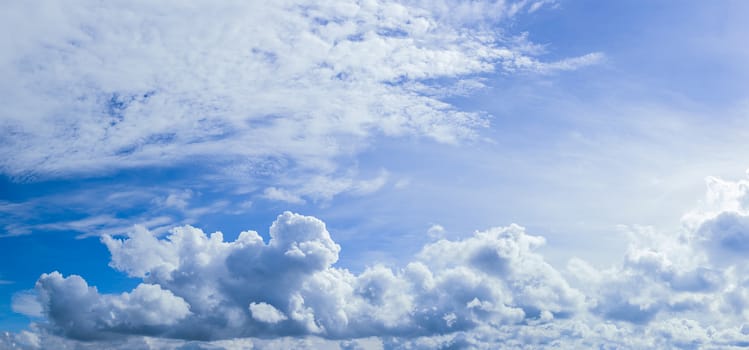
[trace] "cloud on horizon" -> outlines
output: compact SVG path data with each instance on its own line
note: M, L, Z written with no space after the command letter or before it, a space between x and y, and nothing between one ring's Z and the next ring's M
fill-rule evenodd
M159 344L148 348L168 348L168 344L194 344L197 348L272 347L285 342L319 342L333 348L371 341L376 348L490 347L500 341L512 348L573 348L591 346L709 348L749 345L747 318L746 268L739 258L729 263L721 256L735 253L735 246L724 242L743 241L747 231L743 223L749 215L749 180L731 181L709 178L706 205L686 215L682 232L664 233L649 227L623 227L631 239L622 263L601 270L580 259L572 259L565 270L556 270L536 249L546 241L516 225L489 229L458 240L441 239L428 244L405 267L395 268L375 264L356 274L336 264L341 248L332 238L324 223L316 218L285 212L272 224L268 243L255 231L243 231L235 241L225 242L220 231L209 235L192 226L177 227L161 238L139 226L122 238L105 236L101 239L112 255L110 266L142 282L133 291L119 294L101 294L78 275L64 276L56 272L41 275L34 291L19 295L24 310L45 315L26 333L6 334L6 342L27 343L98 340L127 347L137 340ZM35 294L38 307L28 300Z
M77 275L65 277L56 272L43 275L37 283L36 290L45 315L51 321L49 331L77 339L103 339L132 334L203 340L229 339L238 337L314 335L335 340L387 335L408 337L440 334L472 329L481 324L497 325L518 323L525 319L568 317L581 307L583 299L534 249L543 243L543 238L527 235L520 226L491 229L461 241L439 241L426 246L412 263L399 271L376 264L357 275L334 265L341 247L333 241L322 222L314 218L285 212L272 224L268 244L255 231L244 231L234 242L224 242L221 233L206 234L191 226L177 227L163 239L142 228L137 228L123 240L105 236L101 239L112 254L111 267L143 281L133 292L117 295L101 295Z

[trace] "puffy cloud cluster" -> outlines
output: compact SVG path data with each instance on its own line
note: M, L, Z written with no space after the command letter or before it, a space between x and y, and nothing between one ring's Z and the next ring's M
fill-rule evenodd
M642 322L652 320L658 313L702 315L700 319L709 314L743 314L746 307L746 287L749 283L745 261L749 238L749 201L749 180L727 181L709 177L707 181L708 192L703 207L685 214L683 230L675 233L662 233L650 228L636 228L632 230L632 242L627 252L622 266L604 273L602 285L614 283L610 293L605 293L614 299L606 298L601 310L613 317L631 321ZM730 323L736 320L719 317L715 320Z
M747 257L746 253L749 249L749 181L745 180L735 182L722 180L714 177L707 178L708 191L705 207L689 213L685 217L685 221L695 228L694 240L705 250L711 261L722 266L727 266L733 263L745 261Z
M53 1L8 3L0 15L3 31L16 33L0 42L0 67L5 83L0 83L0 94L6 97L1 119L0 172L17 177L44 176L174 162L202 155L260 164L269 158L285 158L303 167L327 167L332 158L355 150L368 135L421 135L446 143L472 136L487 120L479 114L463 112L440 100L434 91L450 91L452 85L473 88L482 86L472 76L497 69L542 71L571 69L598 61L596 54L546 64L535 58L543 50L521 38L512 40L500 32L506 21L519 13L536 9L547 1L328 1L302 2L294 0L208 2L104 2L81 0L62 4Z
M79 276L62 277L58 272L42 275L35 288L48 321L48 331L76 339L97 339L131 334L204 340L259 336L316 336L334 339L347 339L373 336L416 337L467 331L483 326L498 326L534 322L547 322L557 317L568 318L581 310L584 296L572 288L534 249L545 242L542 238L529 235L519 226L492 229L458 241L441 240L425 246L415 260L403 268L394 270L377 264L358 274L334 266L340 249L319 219L285 212L271 225L267 244L255 231L242 232L233 242L225 242L220 232L207 235L197 228L187 226L176 228L163 239L142 228L136 228L124 240L106 236L102 239L112 254L111 266L143 281L133 292L116 295L100 294Z
M225 242L220 232L207 235L193 226L176 227L163 239L140 227L123 239L106 236L102 239L112 254L111 266L143 281L132 293L100 294L79 276L62 277L59 273L44 274L35 289L38 306L34 306L28 293L18 296L18 312L42 313L47 321L34 325L31 331L4 335L4 347L36 348L43 342L67 344L85 348L79 340L102 339L113 347L226 349L247 347L368 348L495 348L498 342L511 349L643 348L722 349L749 347L749 277L743 255L748 211L749 180L730 181L708 178L708 199L701 208L685 215L681 231L664 233L649 227L621 227L631 237L622 262L601 270L575 257L562 272L552 267L536 250L546 242L515 225L481 231L459 240L439 240L426 245L408 265L395 269L376 264L357 274L336 265L340 249L319 219L285 212L271 225L268 243L255 231L242 232L233 242Z
M37 282L36 289L45 315L54 321L53 327L68 337L83 339L94 339L111 337L111 333L139 332L144 334L163 333L165 329L190 314L189 305L181 298L157 285L151 284L141 284L131 292L118 295L101 295L95 287L90 287L81 276L73 275L66 278L56 271L50 274L43 274Z

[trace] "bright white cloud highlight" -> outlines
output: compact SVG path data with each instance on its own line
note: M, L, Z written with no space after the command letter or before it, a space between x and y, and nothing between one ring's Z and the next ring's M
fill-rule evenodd
M249 308L253 319L263 322L268 323L277 323L284 320L288 319L284 314L271 305L266 303L256 303L252 302L254 303L250 303Z

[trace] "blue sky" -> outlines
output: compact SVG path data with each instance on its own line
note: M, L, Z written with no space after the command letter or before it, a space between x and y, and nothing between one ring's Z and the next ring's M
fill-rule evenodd
M270 5L251 2L175 3L10 2L0 19L7 35L0 39L3 107L0 117L0 326L0 348L180 348L306 347L313 348L492 348L498 341L518 348L619 346L629 348L724 348L749 344L749 290L743 253L749 239L749 148L746 118L749 107L746 3L686 1L351 1L307 3L289 0Z

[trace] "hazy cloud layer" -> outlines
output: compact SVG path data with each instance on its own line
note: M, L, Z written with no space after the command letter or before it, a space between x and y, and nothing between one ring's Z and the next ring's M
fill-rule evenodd
M192 226L177 227L161 238L138 226L125 238L104 236L102 240L112 254L110 266L142 281L133 291L120 294L101 294L77 275L65 276L55 272L41 276L34 291L24 292L16 297L16 312L44 316L28 331L5 335L4 344L34 348L45 342L59 342L82 348L92 344L78 341L97 339L114 347L169 348L224 348L296 346L303 347L357 348L361 343L371 348L489 348L500 342L511 348L578 348L582 347L669 348L729 348L749 345L747 272L742 258L726 259L725 255L738 254L745 239L749 180L732 182L709 177L707 198L702 207L685 214L683 230L669 234L649 227L621 227L631 238L622 263L601 270L580 259L572 259L565 270L556 270L535 250L546 242L515 225L481 231L459 240L439 240L427 245L402 269L374 265L357 274L336 265L340 249L320 219L285 212L271 225L267 243L256 231L243 231L235 241L225 242L220 231L209 235Z

